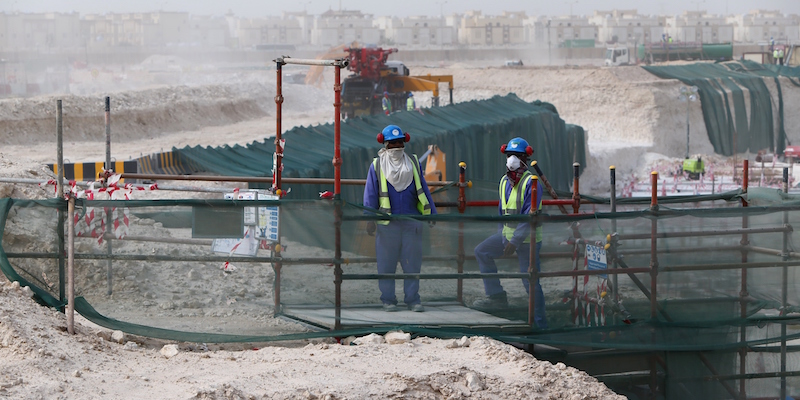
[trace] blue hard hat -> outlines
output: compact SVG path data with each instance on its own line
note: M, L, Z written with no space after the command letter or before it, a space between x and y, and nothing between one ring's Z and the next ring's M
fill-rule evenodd
M384 91L383 95L384 93L384 96L387 96L389 93L386 91Z
M413 97L413 93L411 92L409 92L408 97Z
M505 154L514 153L525 154L529 156L533 153L533 149L526 140L520 137L512 138L508 143L501 146L501 152Z
M383 143L396 140L404 140L404 142L408 142L410 140L410 136L408 133L404 133L400 127L396 125L387 125L377 137L378 143Z

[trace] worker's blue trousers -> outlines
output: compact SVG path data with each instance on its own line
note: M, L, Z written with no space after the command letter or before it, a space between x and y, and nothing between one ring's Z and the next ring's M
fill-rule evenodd
M475 248L474 253L480 269L481 273L497 273L498 269L494 259L503 256L505 244L509 242L499 232L484 240ZM537 278L534 286L535 306L535 321L538 327L543 328L547 327L545 308L545 301L542 289ZM530 255L530 243L525 243L516 249L516 254L518 259L519 271L527 274ZM504 291L499 279L493 278L487 278L483 280L486 295L490 296L498 294ZM536 244L536 265L537 271L541 271L540 259L541 241ZM529 280L523 277L522 281L527 294L529 292Z
M405 274L417 274L421 272L422 252L422 223L418 221L393 220L389 225L377 225L376 246L377 269L380 274L395 274L399 262ZM411 305L420 303L419 288L419 279L404 279L404 304ZM381 294L380 300L385 304L397 304L397 299L395 293L395 280L382 279L378 281Z

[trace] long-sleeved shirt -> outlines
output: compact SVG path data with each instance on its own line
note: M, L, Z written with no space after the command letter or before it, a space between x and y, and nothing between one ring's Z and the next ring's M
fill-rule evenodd
M388 195L391 207L391 211L392 215L420 215L417 206L418 201L414 181L405 190L398 192L391 184L387 182ZM380 184L373 163L371 163L367 177L363 200L364 206L375 209L379 209L379 198ZM418 170L423 190L431 207L431 214L437 214L436 208L424 176L420 170Z
M525 238L529 235L530 229L530 224L527 222L520 222L517 226L513 236L510 242L518 247L524 243ZM519 214L529 214L531 210L531 196L530 185L524 194L522 207ZM542 200L543 190L542 183L537 181L537 198L536 203L538 208ZM510 198L510 194L513 188L511 179L507 179L505 185L505 190L506 198ZM503 205L499 203L498 211L501 216L503 215ZM501 223L499 230L502 233L502 225ZM521 180L518 184L522 184Z

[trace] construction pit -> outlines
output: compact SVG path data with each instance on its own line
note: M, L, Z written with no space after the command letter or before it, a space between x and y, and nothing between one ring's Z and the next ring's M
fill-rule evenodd
M138 378L153 388L171 385L176 397L194 391L205 398L222 398L222 392L292 398L299 392L275 391L237 377L279 378L279 372L246 372L261 363L293 359L305 368L312 354L339 352L335 339L401 330L412 334L411 353L398 354L395 346L372 344L373 370L406 356L417 369L420 358L436 364L439 351L467 348L430 338L472 338L475 360L447 361L450 372L383 370L373 389L346 389L336 376L315 382L309 366L304 390L313 396L368 397L403 392L408 398L454 394L476 374L484 384L467 389L473 398L516 397L521 393L541 393L541 398L612 398L612 394L585 374L559 366L559 362L579 368L628 398L646 398L655 391L669 398L753 398L798 393L792 307L797 301L791 228L794 219L791 180L782 196L781 164L755 162L756 147L731 156L717 155L707 132L701 103L679 102L680 80L659 78L639 67L477 68L456 65L445 68L414 67L415 74L453 75L455 105L515 93L523 104L540 100L554 105L561 120L584 128L585 164L579 167L580 201L573 201L572 163L579 152L569 149L568 171L545 172L560 188L561 202L550 202L534 221L545 230L540 279L546 298L549 330L531 329L528 297L510 260L500 267L512 307L498 313L468 307L484 290L471 250L497 226L496 208L479 203L496 200L491 177L503 174L499 151L488 151L482 160L459 154L459 136L416 144L418 154L430 144L447 149L448 181L458 182L460 161L466 162L464 213L459 213L458 184L440 192L442 207L434 228L426 229L421 291L426 313L401 312L388 317L379 310L373 239L365 233L358 184L345 186L342 201L294 196L334 189L334 182L314 183L307 190L288 173L283 187L294 189L281 200L229 201L223 195L249 191L245 182L161 180L135 183L137 190L116 192L123 200L105 201L101 194L76 200L79 220L75 242L75 290L79 337L122 360L143 357L157 364ZM54 200L53 172L43 165L56 162L56 98L63 100L63 155L72 163L103 161L106 151L102 94L3 101L4 146L2 196L20 200L6 201L2 249L11 269L41 297L60 303L66 299L66 273L61 272L67 229L59 229L59 214L67 214L66 200ZM139 159L142 155L250 144L276 136L275 76L263 72L237 76L237 84L170 86L111 94L111 153L115 161ZM209 205L219 209L280 209L282 253L276 258L274 244L251 243L247 254L214 250L214 238L196 236L196 209ZM292 142L292 128L335 123L332 89L284 84L281 120L287 158L307 141ZM53 377L53 372L33 365L29 354L75 340L56 328L49 332L5 347L33 377ZM209 370L230 357L248 366L237 366L206 385L182 377L173 360L157 353L165 343L177 343L185 362ZM703 174L703 187L675 172L687 148L687 114L691 156L703 156L716 178ZM366 122L354 119L340 123L342 139L370 136L370 127L407 117L402 113ZM797 108L799 92L789 77L762 79L775 100L778 81L785 110ZM800 132L797 113L785 112L781 119L774 105L774 127L782 120L789 144ZM363 177L367 167L348 164L359 152L352 143L343 153L344 179ZM607 250L605 271L587 269L586 244ZM93 333L118 331L134 345L93 342ZM480 148L503 143L509 133L491 128ZM93 366L86 370L70 364L86 382L90 376L116 381ZM327 141L317 150L329 165L335 149L330 127ZM90 386L71 383L58 386L36 385L44 394ZM496 338L554 363L541 362L483 337ZM41 316L46 326L65 327L64 314ZM415 124L448 115L448 106L419 117ZM272 343L311 344L301 349L274 347ZM331 354L326 369L339 357L360 357L368 354ZM25 382L5 389L26 394ZM610 188L610 166L615 165L616 186ZM359 157L372 159L376 143ZM104 237L103 220L115 228ZM505 376L509 367L528 372ZM12 334L27 335L22 324ZM260 347L254 355L240 349ZM422 131L413 138L430 141ZM259 167L270 169L271 156ZM79 357L86 365L99 360Z

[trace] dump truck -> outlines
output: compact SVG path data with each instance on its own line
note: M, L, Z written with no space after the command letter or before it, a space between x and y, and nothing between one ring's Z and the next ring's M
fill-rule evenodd
M391 101L393 110L405 110L408 94L412 92L432 92L432 106L439 106L439 83L448 83L450 104L453 104L453 75L435 75L411 76L408 68L401 61L388 61L389 55L398 52L396 48L386 49L378 47L351 47L347 49L349 62L348 69L354 73L344 78L342 86L342 103L341 112L344 117L352 117L382 113L381 102L384 92L388 93Z
M703 60L728 61L733 58L733 46L729 43L718 44L685 42L677 42L669 43L660 42L638 45L635 49L624 46L613 46L606 49L605 66L614 66L634 64L642 62L648 64L680 60Z

